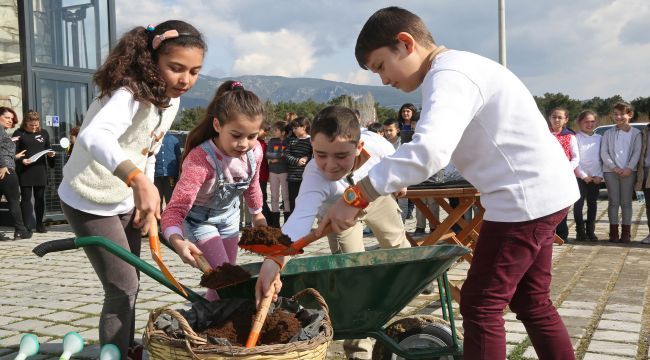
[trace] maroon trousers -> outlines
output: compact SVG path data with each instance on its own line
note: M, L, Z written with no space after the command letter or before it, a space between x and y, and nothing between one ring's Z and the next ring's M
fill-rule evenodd
M464 339L464 359L506 359L506 343L503 314L504 309L508 305L525 327L540 360L555 359L575 359L569 335L550 298L550 291L553 243L556 225L567 215L568 208L547 216L526 222L509 223L485 221L482 226L472 262L466 280L461 289L461 298L460 311L463 317Z

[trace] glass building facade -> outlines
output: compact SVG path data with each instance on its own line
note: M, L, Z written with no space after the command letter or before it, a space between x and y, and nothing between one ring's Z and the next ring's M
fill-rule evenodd
M3 20L3 25L0 29L0 106L9 106L17 112L20 121L28 110L35 110L41 115L43 129L49 132L53 148L57 152L55 168L49 172L49 184L46 190L46 220L62 220L60 204L56 191L62 177L62 170L65 160L65 151L58 144L61 138L68 137L71 129L81 124L95 91L92 81L92 75L106 57L115 39L115 0L0 0L0 16Z

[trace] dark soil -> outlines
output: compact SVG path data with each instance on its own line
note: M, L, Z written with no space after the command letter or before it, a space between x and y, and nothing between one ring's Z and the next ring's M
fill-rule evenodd
M262 345L285 344L300 331L301 325L298 319L293 314L281 309L276 309L273 313L268 315L266 319L259 338L257 346ZM234 346L244 346L248 338L256 310L254 304L250 303L236 311L231 318L212 328L207 329L205 333L210 336L227 339Z
M244 282L251 278L251 274L239 266L228 263L224 263L211 271L202 275L200 285L201 286L212 289L219 289Z
M267 226L261 226L263 227L244 228L241 232L241 238L239 244L242 245L279 245L290 246L292 243L291 239L286 235L281 232L281 229Z

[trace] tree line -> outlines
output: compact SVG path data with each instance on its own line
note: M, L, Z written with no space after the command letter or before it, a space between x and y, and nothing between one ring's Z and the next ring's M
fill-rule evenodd
M363 119L364 122L378 121L382 122L390 118L397 118L397 110L381 106L373 100L372 95L369 94L359 100L347 95L342 95L331 100L326 103L319 103L312 100L308 100L301 102L283 102L273 103L269 100L265 104L265 120L270 123L284 119L285 113L292 112L312 120L314 115L327 106L332 105L346 106L355 109L359 109L364 116L368 116L367 107L374 105L373 119ZM560 93L546 93L542 96L533 96L542 115L548 118L548 112L557 107L565 107L569 112L569 127L575 127L575 120L580 112L587 109L597 112L600 125L613 123L611 116L611 111L615 103L626 100L619 95L615 95L609 98L594 97L588 100L580 100L572 99L568 95ZM205 107L186 108L179 112L177 119L172 127L173 130L190 130L204 117ZM650 114L650 97L639 97L629 102L635 107L633 122L648 122L648 114Z

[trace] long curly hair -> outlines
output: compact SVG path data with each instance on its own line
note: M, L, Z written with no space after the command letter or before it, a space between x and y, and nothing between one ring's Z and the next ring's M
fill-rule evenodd
M134 95L135 100L148 102L159 108L167 108L170 100L166 95L166 84L159 71L158 64L159 55L169 53L173 46L188 47L195 47L207 51L207 46L202 35L195 27L183 21L177 20L168 20L151 29L140 26L134 28L122 36L118 43L108 56L106 60L94 75L93 79L100 91L100 97L109 96L113 92L121 87L127 87ZM152 41L155 36L162 34L169 30L178 30L180 37L165 39L157 49L153 49Z
M221 84L217 90L215 96L208 106L205 114L201 122L196 125L190 132L187 137L183 154L183 161L187 156L191 150L205 141L218 136L213 124L215 117L222 127L237 115L244 115L251 118L260 115L264 114L264 106L261 100L251 91L247 90L237 81L228 80Z

